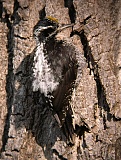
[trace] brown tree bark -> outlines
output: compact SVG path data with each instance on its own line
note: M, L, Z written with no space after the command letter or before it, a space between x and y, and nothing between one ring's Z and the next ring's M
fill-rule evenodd
M120 36L121 32L121 0L111 0L107 1L99 0L30 0L1 0L0 3L0 59L0 100L1 104L0 117L0 133L1 159L10 160L71 160L121 160L121 51L120 44L121 40ZM39 19L45 16L52 16L58 19L60 24L75 23L73 30L68 29L60 34L59 38L61 37L70 39L83 55L85 59L85 69L84 67L82 78L76 92L75 98L72 102L76 116L75 123L85 122L90 127L90 132L86 132L82 127L81 135L76 137L75 144L74 146L67 146L66 139L53 116L51 111L43 106L39 93L34 94L31 87L32 83L31 75L32 71L32 62L34 54L35 42L33 38L33 29Z

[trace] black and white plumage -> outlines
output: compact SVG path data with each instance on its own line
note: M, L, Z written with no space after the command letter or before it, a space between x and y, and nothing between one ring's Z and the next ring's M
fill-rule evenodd
M33 81L33 91L37 91L39 90L45 97L48 102L46 103L53 109L54 115L59 124L62 128L64 133L69 141L73 143L74 128L73 125L73 113L71 105L71 100L73 92L75 88L78 84L80 80L81 76L81 65L83 65L83 60L81 54L75 48L75 46L65 41L57 41L55 37L56 34L64 28L68 27L69 25L61 27L60 28L56 19L49 17L46 18L38 22L34 29L34 38L35 36L37 46L34 58L33 73L34 80Z

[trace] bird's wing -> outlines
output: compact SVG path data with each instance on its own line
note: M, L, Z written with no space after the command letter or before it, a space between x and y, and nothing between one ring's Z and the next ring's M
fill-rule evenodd
M53 71L53 74L55 78L55 80L59 82L59 83L56 89L51 93L53 98L52 98L53 112L54 116L59 124L62 128L68 140L70 141L73 139L72 137L74 133L74 129L72 124L72 120L73 112L71 107L71 103L70 103L74 87L75 87L75 83L77 76L78 65L77 63L75 47L73 47L73 46L63 42L64 41L55 41L52 39L47 41L49 42L45 44L45 47L48 55L48 61L50 66Z
M54 109L57 111L55 112L62 111L62 109L68 109L68 107L63 107L65 106L69 106L69 101L70 103L72 93L73 91L76 78L77 74L77 65L73 63L71 66L65 67L62 69L64 70L63 73L63 77L60 83L57 88L53 93L53 97L54 97L53 101Z
M74 131L72 123L72 119L73 113L70 103L72 94L74 87L75 82L77 74L77 69L78 69L77 65L77 61L74 59L70 59L70 57L69 56L69 60L67 60L63 66L63 68L62 73L63 77L59 85L55 91L53 93L53 108L58 117L60 123L67 138L72 140L72 136L74 133Z

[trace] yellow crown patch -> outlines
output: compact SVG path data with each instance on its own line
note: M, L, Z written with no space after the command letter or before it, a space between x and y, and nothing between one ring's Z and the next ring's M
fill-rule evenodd
M50 16L47 16L47 19L55 23L60 23L57 21L59 20L55 18Z

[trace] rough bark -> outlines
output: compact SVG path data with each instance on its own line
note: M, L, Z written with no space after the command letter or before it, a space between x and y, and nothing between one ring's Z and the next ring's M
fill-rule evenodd
M121 52L120 44L121 24L121 0L111 0L107 1L99 0L46 0L48 1L40 0L14 0L1 0L0 3L0 57L0 100L1 104L0 117L0 133L1 159L26 160L24 159L35 160L44 159L51 160L67 160L96 160L121 160L121 104ZM88 125L90 129L90 132L86 132L82 127L81 136L76 138L75 146L68 146L66 143L66 139L53 116L51 111L43 106L39 93L34 94L31 87L32 83L31 75L32 71L32 62L34 53L35 43L33 36L33 29L39 19L45 16L53 16L58 19L60 24L76 23L75 24L73 31L69 29L61 33L64 38L68 38L72 40L76 47L78 48L85 58L85 67L80 85L77 89L75 98L72 103L76 116L75 123L80 120Z

